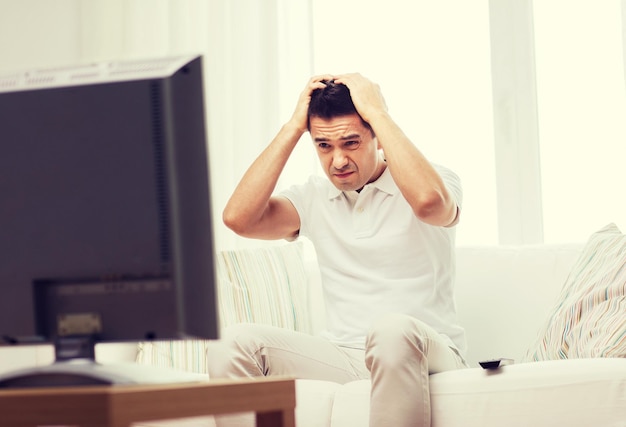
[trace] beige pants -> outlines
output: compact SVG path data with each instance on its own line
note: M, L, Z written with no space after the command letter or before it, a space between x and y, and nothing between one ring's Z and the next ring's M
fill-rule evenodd
M365 350L345 348L332 343L323 338L268 326L245 324L229 328L222 339L209 347L209 374L211 378L274 375L284 375L300 378L326 380L342 383L360 379L372 379L372 386L370 408L370 427L427 427L431 425L428 374L466 367L465 362L432 328L420 321L405 315L388 315L375 324L368 335ZM242 417L224 417L218 420L218 426L241 425Z

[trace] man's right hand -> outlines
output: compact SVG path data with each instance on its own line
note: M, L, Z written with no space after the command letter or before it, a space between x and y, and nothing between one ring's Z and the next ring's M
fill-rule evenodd
M313 76L307 83L300 95L294 112L289 122L289 124L295 127L304 133L308 131L308 110L312 92L317 89L323 89L326 85L321 81L326 80L332 80L333 76L329 74Z
M297 211L290 201L283 197L272 197L278 179L293 149L300 139L303 133L308 132L308 110L312 91L326 87L322 80L332 80L334 76L326 74L312 77L300 95L296 108L291 118L280 130L273 140L257 158L247 170L228 202L223 213L223 220L227 226L238 234L247 237L263 239L278 239L285 238L290 239L297 236L300 226L300 219Z

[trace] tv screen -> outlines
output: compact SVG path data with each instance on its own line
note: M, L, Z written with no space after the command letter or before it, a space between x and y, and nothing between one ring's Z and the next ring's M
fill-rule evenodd
M214 339L218 337L211 206L205 122L202 57L193 56L36 70L0 76L0 250L0 335L3 346L54 342L58 360L93 356L93 343L110 342L174 339L192 337Z

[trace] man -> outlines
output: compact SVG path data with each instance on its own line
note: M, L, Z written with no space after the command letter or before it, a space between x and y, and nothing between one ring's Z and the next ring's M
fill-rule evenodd
M321 271L327 315L328 330L320 337L259 325L232 327L218 351L211 353L210 376L226 376L287 375L344 382L365 378L372 379L370 426L430 426L429 373L464 367L464 331L457 325L453 296L455 226L459 220L461 193L458 177L449 170L429 162L390 117L378 85L358 74L316 76L311 79L302 93L292 117L246 172L224 210L224 220L227 226L242 236L265 239L293 239L301 235L308 237L315 247ZM313 177L306 183L273 196L276 183L297 142L308 129L327 178Z

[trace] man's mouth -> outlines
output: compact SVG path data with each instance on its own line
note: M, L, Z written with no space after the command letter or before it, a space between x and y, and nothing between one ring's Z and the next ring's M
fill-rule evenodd
M343 179L348 177L354 172L352 171L347 171L349 172L345 172L335 173L334 176L340 179Z

